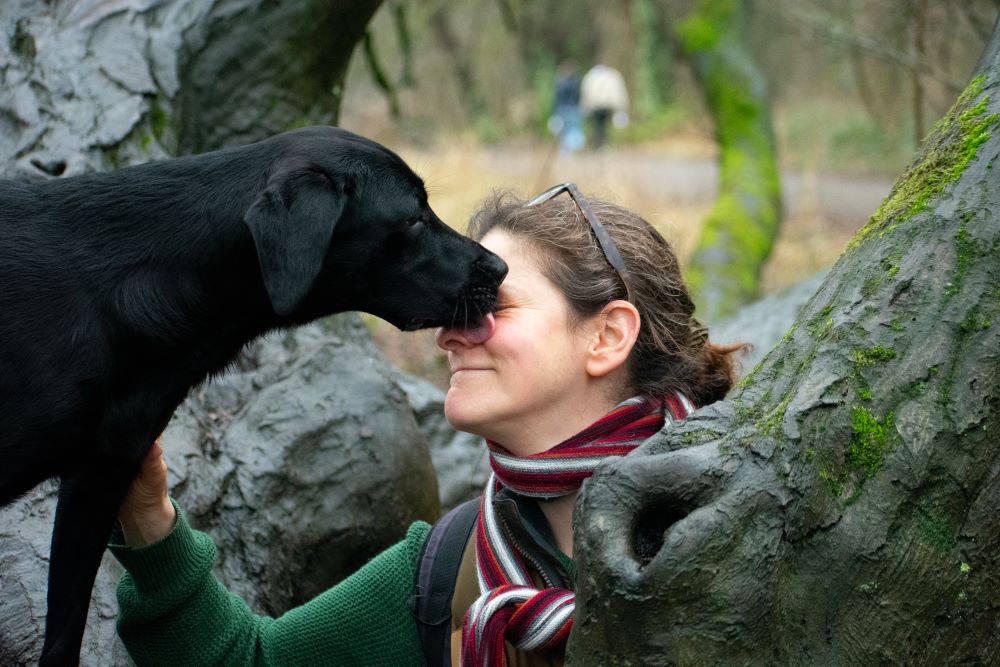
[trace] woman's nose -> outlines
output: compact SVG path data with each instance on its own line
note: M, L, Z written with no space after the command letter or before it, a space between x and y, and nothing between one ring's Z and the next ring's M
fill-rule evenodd
M495 319L493 313L488 313L482 317L479 324L473 327L440 328L436 331L435 338L437 345L448 352L458 346L470 346L482 344L492 336L496 326Z
M464 329L460 328L453 328L439 327L435 333L435 341L438 347L446 351L451 351L459 347L466 347L471 345L464 335Z

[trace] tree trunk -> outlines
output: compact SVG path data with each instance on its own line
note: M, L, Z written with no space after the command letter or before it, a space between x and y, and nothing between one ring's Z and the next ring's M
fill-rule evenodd
M745 43L746 10L743 0L699 0L695 7L676 27L677 35L703 93L713 120L719 148L720 175L718 199L703 225L701 236L685 274L701 318L710 323L719 321L758 296L760 272L771 251L781 221L781 195L766 80L754 63Z
M913 0L911 11L913 23L913 38L914 56L919 61L927 60L926 43L926 21L928 13L928 0ZM912 102L915 145L919 145L923 139L925 130L924 123L924 105L925 91L923 81L919 70L915 69L911 73L911 79L913 90Z
M672 46L662 5L659 0L631 0L631 17L635 39L635 110L638 117L647 120L654 117L674 95Z
M438 5L429 17L430 26L440 46L449 59L468 118L474 127L481 128L488 124L486 103L479 89L473 70L473 64L468 52L461 44L458 36L452 27L448 5Z
M381 1L313 0L280 3L250 0L238 4L195 0L129 0L65 3L25 0L0 5L0 22L12 36L10 50L0 62L5 79L0 104L0 177L26 180L78 174L252 141L302 123L330 123L336 121L344 75L351 55Z
M727 400L705 408L679 426L663 432L636 453L602 467L585 485L576 512L575 555L579 571L576 624L569 644L572 665L793 664L996 664L1000 659L1000 436L1000 189L994 165L1000 153L1000 21L974 79L926 140L920 153L865 228L860 231L784 339Z

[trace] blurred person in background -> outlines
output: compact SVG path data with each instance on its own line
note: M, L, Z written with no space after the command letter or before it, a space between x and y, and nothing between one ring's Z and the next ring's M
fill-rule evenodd
M629 97L623 76L618 70L602 63L597 63L583 77L581 83L580 104L582 112L590 119L591 143L594 149L599 149L607 145L609 125L612 121L616 128L626 128L628 120Z
M580 106L581 80L576 63L572 60L565 60L558 66L555 85L553 112L548 121L548 129L558 137L559 153L568 154L575 153L583 148L585 143Z
M110 549L127 569L120 582L118 632L137 665L347 665L362 667L425 665L548 667L562 666L574 612L573 512L580 486L602 461L630 452L695 409L723 398L733 382L734 355L742 345L714 345L697 319L674 252L660 234L639 215L613 203L586 199L573 183L558 185L528 202L507 193L494 194L473 217L468 234L507 261L510 271L501 285L496 308L479 326L438 329L435 343L447 353L452 375L443 410L452 427L484 437L493 471L481 496L457 507L434 525L415 521L404 539L322 594L276 619L256 614L212 574L217 551L209 535L193 529L168 495L167 472L159 443L153 447L122 508ZM444 579L425 567L429 558L449 565Z

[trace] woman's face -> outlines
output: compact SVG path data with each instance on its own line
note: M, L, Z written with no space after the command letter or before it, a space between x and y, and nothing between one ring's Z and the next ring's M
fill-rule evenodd
M481 343L461 329L438 329L436 343L447 352L452 375L444 406L446 417L455 428L494 440L521 456L544 451L593 422L594 402L586 368L586 355L592 337L586 324L573 326L568 302L558 288L542 274L529 244L501 231L493 230L482 239L482 244L507 262L509 271L499 290L494 331Z

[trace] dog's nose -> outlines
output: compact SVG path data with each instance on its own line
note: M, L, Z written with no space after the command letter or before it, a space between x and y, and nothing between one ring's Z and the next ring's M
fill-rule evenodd
M506 276L508 271L508 267L505 261L496 254L484 249L485 255L479 264L480 268L494 276L497 284L501 283Z

